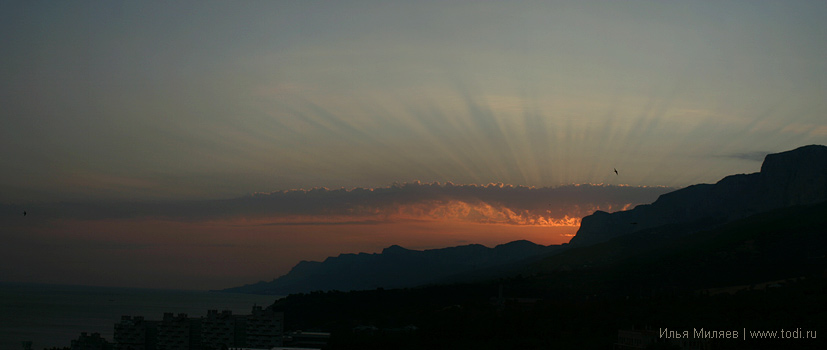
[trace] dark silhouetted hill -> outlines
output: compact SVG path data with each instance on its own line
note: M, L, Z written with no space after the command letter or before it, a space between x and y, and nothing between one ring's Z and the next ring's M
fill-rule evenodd
M490 248L477 244L438 249L422 250L411 250L395 245L385 248L381 253L342 254L336 257L329 257L322 262L310 261L303 261L298 264L287 274L268 282L263 282L222 290L226 292L279 295L324 290L340 290L344 291L383 288L411 287L444 281L450 277L481 270L492 269L528 259L559 250L561 246L543 246L524 240L520 240Z
M604 282L613 281L615 290L622 290L624 286L641 287L674 287L695 289L739 285L811 275L820 275L827 271L827 201L816 204L781 208L739 219L708 229L700 229L703 223L665 225L628 234L605 242L583 247L574 247L564 252L544 259L525 273L599 273Z
M422 287L341 292L333 291L291 295L277 301L273 307L292 316L284 319L286 329L324 329L332 332L330 348L343 349L446 349L555 348L599 349L618 348L619 331L635 329L687 331L693 338L676 341L661 339L645 348L678 348L689 340L694 348L723 349L824 349L823 338L773 339L751 336L751 331L791 329L813 332L827 328L827 321L819 311L827 305L827 146L810 146L767 156L760 173L729 176L713 185L696 185L661 196L655 203L612 214L598 212L584 219L576 241L536 260L510 263L507 269L481 267L473 272L498 270L487 279L460 283L430 284ZM737 339L693 337L696 329L739 331ZM412 254L403 248L391 247L399 255Z
M797 327L804 331L823 330L827 323L818 311L827 306L827 201L819 204L781 208L739 219L706 230L680 225L669 225L643 230L594 245L573 248L529 265L518 274L470 283L430 285L425 287L341 292L332 291L290 295L277 301L273 307L292 317L285 317L285 329L323 329L332 332L330 349L498 349L505 348L550 349L610 349L618 340L618 330L638 328L687 330L691 335L695 329L748 331ZM742 338L734 339L696 339L699 348L720 349L823 349L823 339L776 339ZM656 348L674 348L664 339ZM403 327L417 330L402 332Z
M767 155L758 173L727 176L715 184L699 184L662 195L652 204L640 205L631 210L612 213L598 211L582 219L581 227L570 243L574 247L594 244L631 233L666 225L682 225L696 229L712 227L741 218L779 208L816 203L827 200L827 146L811 145L784 152Z

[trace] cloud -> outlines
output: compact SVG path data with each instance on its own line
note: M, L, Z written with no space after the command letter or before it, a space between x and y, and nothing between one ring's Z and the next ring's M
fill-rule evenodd
M170 288L219 288L272 278L287 272L299 260L318 260L346 252L377 252L393 244L415 249L436 248L472 243L492 246L520 239L548 245L566 243L576 231L580 218L597 210L614 211L653 201L671 188L594 185L576 185L540 188L500 184L474 185L411 182L376 188L329 189L325 188L301 189L252 194L243 197L221 200L158 201L134 202L71 202L16 205L0 205L0 224L5 242L0 247L1 266L11 266L29 256L41 257L25 267L0 268L0 277L5 280L102 285L137 285Z
M731 153L718 156L724 158L730 158L753 161L762 162L768 153L772 152L763 152L757 151L755 152Z
M293 221L289 221L273 222L261 224L263 226L309 226L320 225L324 226L331 225L377 225L387 223L390 221L382 220L361 220L339 221L331 221L295 220Z
M557 226L577 226L581 218L597 210L612 211L625 210L637 205L654 201L660 195L674 189L666 187L641 187L592 184L541 188L494 183L483 185L462 185L450 183L423 183L417 181L409 183L397 183L390 186L374 188L331 189L325 188L299 189L253 194L235 199L140 202L106 202L58 203L34 205L27 209L30 214L24 219L32 221L44 219L74 219L85 220L146 218L156 220L187 221L223 221L230 220L242 225L371 225L395 222L439 221L458 221L491 224ZM20 221L21 206L5 206L6 219Z

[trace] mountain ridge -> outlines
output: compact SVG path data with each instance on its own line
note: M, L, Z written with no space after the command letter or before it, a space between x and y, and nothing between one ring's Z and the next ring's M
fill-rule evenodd
M586 246L590 246L635 233L648 231L667 236L680 236L711 229L747 217L785 207L807 205L827 201L827 146L811 145L788 151L767 155L758 173L729 175L714 184L695 184L660 196L653 203L640 205L630 210L611 213L598 211L582 219L580 228L568 245L542 246L523 240L502 244L492 248L477 244L419 251L393 245L383 249L381 253L349 253L327 258L323 261L301 261L287 274L268 282L262 282L221 290L227 292L282 295L321 290L361 290L381 288L400 288L494 277L517 271L531 260Z
M395 245L383 249L381 253L344 253L334 257L328 257L323 261L301 261L286 274L268 282L263 281L253 284L224 289L219 291L258 294L283 295L321 290L361 290L381 288L392 288L411 287L439 282L450 277L483 269L510 264L560 250L562 245L542 246L526 240L517 240L490 248L479 244L472 244L436 249L414 250Z
M630 333L646 345L647 334L653 334L646 348L679 348L686 339L659 339L653 329L714 329L744 330L744 336L733 339L696 339L702 348L774 349L790 347L822 350L823 344L814 339L802 339L753 337L746 330L781 329L793 321L800 330L824 329L827 325L817 310L824 305L827 286L827 202L824 178L827 172L827 147L820 146L778 156L768 155L760 173L727 176L714 184L698 184L663 195L654 203L615 213L597 212L582 221L588 230L610 230L604 241L561 246L555 253L510 267L479 270L485 277L410 288L300 294L293 294L276 301L272 308L293 315L285 324L294 329L327 328L351 348L621 348ZM408 324L418 330L411 332L390 332ZM368 333L353 325L371 325Z
M653 203L640 205L630 210L612 213L598 211L582 219L580 228L569 244L574 247L594 244L635 232L668 224L679 224L707 220L711 225L728 222L751 215L783 207L812 204L827 200L827 146L809 145L788 151L767 155L759 173L728 175L714 184L696 184L662 195Z

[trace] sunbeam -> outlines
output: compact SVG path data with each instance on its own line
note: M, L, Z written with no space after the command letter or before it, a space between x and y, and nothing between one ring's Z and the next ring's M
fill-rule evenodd
M135 247L130 254L168 242L150 233L148 246L138 236L141 230L196 232L201 228L220 236L218 227L234 229L208 243L225 244L234 233L275 246L277 241L324 245L330 254L338 242L353 248L368 241L370 250L398 242L433 247L464 241L497 244L528 237L548 244L566 242L582 217L594 210L615 210L649 202L668 190L717 181L726 175L758 172L762 156L811 144L827 144L827 44L827 6L822 2L724 2L451 1L359 2L285 1L230 3L131 2L105 5L92 2L0 2L0 40L3 44L0 143L0 206L13 206L15 224L34 225L16 232L15 254L33 245L54 254L24 233L30 230L58 235L60 230L86 237L74 224L94 230L94 251ZM101 238L121 223L126 239ZM629 199L605 198L620 193L646 193ZM66 238L68 243L82 245L90 240ZM52 220L59 224L53 232L43 228Z

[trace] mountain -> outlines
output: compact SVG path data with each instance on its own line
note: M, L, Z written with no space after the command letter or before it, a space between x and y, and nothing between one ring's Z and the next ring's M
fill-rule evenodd
M623 284L636 286L669 284L689 288L745 284L817 274L827 271L827 236L824 231L827 226L827 200L821 203L780 208L736 220L708 229L703 229L693 225L665 225L632 233L589 246L575 247L532 264L531 274L567 271L575 274L592 271L599 271L606 276L619 277Z
M815 339L773 339L740 335L735 339L696 339L695 330L731 330L746 331L789 328L791 323L803 332L824 329L827 321L819 311L827 304L827 201L817 204L781 208L739 219L705 230L674 224L643 230L590 246L574 247L531 263L517 274L467 283L437 284L414 288L294 294L276 301L273 307L285 313L285 329L322 329L332 332L337 348L358 349L497 349L504 348L549 349L594 349L625 348L617 345L620 334L652 334L656 343L637 347L651 349L676 349L688 339L660 339L656 332L667 329L688 332L695 348L724 349L824 349L823 341Z
M492 269L560 250L561 246L544 246L523 240L519 240L491 248L475 244L440 249L412 250L396 245L386 248L380 253L342 254L336 257L329 257L322 262L310 261L301 261L287 274L268 282L263 282L221 290L225 292L280 295L321 290L356 290L410 287L439 282L454 276L488 269Z
M649 247L654 243L714 229L758 214L789 207L811 205L827 201L827 146L812 145L785 152L767 155L758 173L727 176L714 184L698 184L662 195L652 204L638 206L631 210L612 213L598 211L582 219L580 228L569 245L544 247L527 241L517 241L491 248L475 245L421 251L411 250L395 245L385 249L379 254L342 254L337 257L329 257L323 262L302 261L287 274L269 282L263 282L223 290L231 292L284 295L292 293L322 290L356 290L409 287L438 283L469 281L506 275L518 271L524 271L530 260L566 251L553 259L574 259L562 265L577 267L577 254L599 254L594 252L604 248L605 258L611 258L620 252L632 252ZM619 246L605 245L585 253L578 253L579 249L629 235L628 244Z
M827 322L819 310L827 304L827 185L827 147L811 146L767 156L760 173L729 176L714 184L696 185L661 196L655 203L612 214L599 212L584 219L577 240L550 253L499 268L500 275L458 283L435 284L414 288L295 294L277 300L273 307L292 316L284 319L286 329L326 329L335 335L338 348L382 349L387 348L531 348L576 348L581 349L634 348L628 340L635 340L637 348L674 349L689 345L699 348L734 349L775 349L779 348L824 349L823 340L817 340L815 330L827 328ZM790 330L785 338L764 337L764 329ZM668 330L689 335L675 338L658 336ZM738 337L722 336L722 332L739 331ZM491 267L475 273L495 271Z
M789 206L813 204L827 200L827 147L820 145L811 145L784 152L766 155L759 173L732 175L724 178L715 184L698 184L662 195L652 204L640 205L631 210L612 213L598 211L582 219L580 228L569 244L573 247L591 245L624 235L669 224L700 229L713 227L755 214Z

